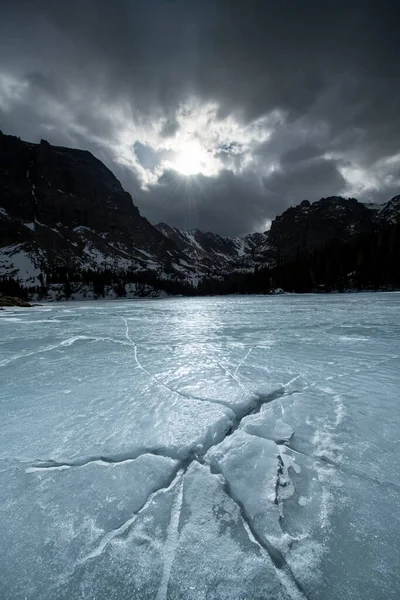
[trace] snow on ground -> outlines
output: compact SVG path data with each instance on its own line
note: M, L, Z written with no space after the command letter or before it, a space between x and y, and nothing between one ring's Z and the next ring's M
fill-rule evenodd
M400 419L397 400L400 381L400 294L376 294L279 296L71 303L0 311L0 372L2 376L0 411L0 526L3 550L0 554L0 595L2 599L144 599L361 600L384 600L398 598L400 553L399 531L400 465L398 458Z
M21 249L21 244L14 244L14 245L0 248L0 271L2 274L14 277L17 276L20 282L35 285L39 282L38 278L41 272L39 268L37 268L32 257L28 253Z
M78 226L71 229L75 232L80 233L84 233L88 231L96 235L98 235L98 232L95 230L86 226Z
M203 249L201 245L196 240L194 231L182 231L183 236L189 241L189 243L196 247L201 251L203 251Z
M193 264L189 264L186 260L180 258L179 261L180 265L182 265L186 267L193 268Z
M135 261L131 258L126 258L122 257L118 254L115 255L105 254L98 249L93 243L88 241L83 248L83 252L86 257L86 262L90 268L104 268L127 269L131 268Z
M154 258L153 255L148 252L138 248L135 248L136 251L141 253L142 254L143 254L149 258L152 259Z
M245 240L244 238L240 238L235 240L235 245L237 250L237 254L239 257L243 257L245 254Z

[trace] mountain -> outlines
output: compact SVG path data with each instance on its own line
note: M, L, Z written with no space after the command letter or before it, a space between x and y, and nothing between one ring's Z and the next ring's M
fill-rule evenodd
M269 239L271 245L280 259L285 259L302 252L316 250L338 239L345 241L373 230L373 212L353 198L347 199L339 197L328 197L311 204L306 200L299 205L288 209L272 222Z
M131 197L107 167L87 151L53 146L43 140L37 145L0 133L0 278L4 293L10 293L9 285L39 288L46 294L51 285L65 285L64 295L84 289L88 296L95 287L98 295L104 295L105 286L111 294L158 294L157 289L171 293L195 293L210 289L206 281L224 281L233 276L249 283L255 269L266 268L271 269L339 243L346 245L395 227L400 218L400 195L384 204L363 204L352 198L328 197L311 204L306 200L286 210L274 219L269 232L249 234L242 238L232 238L198 230L182 231L163 223L154 226L140 214Z
M298 205L287 209L282 215L276 217L272 223L268 238L270 250L275 259L286 260L302 253L320 249L336 241L349 243L363 236L374 232L396 222L400 215L400 196L395 197L385 204L364 204L353 198L334 197L323 198L311 204L306 199Z
M397 195L390 200L386 203L382 204L365 204L366 207L373 211L373 219L376 224L380 227L386 227L389 225L393 225L398 224L400 216L400 195Z
M142 216L111 171L89 152L52 146L43 140L38 145L24 142L15 137L0 134L0 235L2 250L2 269L10 273L17 272L20 279L36 278L39 273L55 267L64 267L75 270L107 268L115 270L137 269L154 271L181 277L180 260L184 263L188 275L195 269L185 262L185 257L180 250Z
M177 247L189 257L212 272L221 274L234 271L252 271L257 264L262 264L269 260L268 233L251 233L242 238L236 237L226 237L210 232L205 232L198 229L183 231L163 223L155 226L165 237L174 242Z

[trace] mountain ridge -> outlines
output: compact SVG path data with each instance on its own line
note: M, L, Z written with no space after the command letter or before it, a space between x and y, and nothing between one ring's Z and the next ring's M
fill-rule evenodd
M269 231L262 233L250 233L241 238L229 237L197 229L183 231L164 223L153 225L141 215L130 195L106 166L88 151L49 145L45 140L35 144L0 133L0 277L17 279L26 286L42 284L54 271L77 274L86 272L107 271L123 275L135 273L142 282L156 279L195 288L199 281L209 278L223 278L232 274L251 274L255 269L276 264L319 249L336 241L348 243L398 222L400 214L400 195L383 204L364 204L353 198L346 199L339 196L323 198L311 204L308 199L288 208L273 220Z

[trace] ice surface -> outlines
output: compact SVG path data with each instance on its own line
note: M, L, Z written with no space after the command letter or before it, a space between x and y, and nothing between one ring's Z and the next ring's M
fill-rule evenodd
M142 455L137 459L110 464L103 461L95 461L82 466L38 466L24 468L18 461L4 461L5 470L0 473L0 518L3 525L2 546L6 550L2 565L2 597L18 598L33 595L37 597L60 597L60 587L88 562L97 559L111 543L125 534L150 496L160 489L169 485L177 470L177 462L160 456ZM15 578L15 566L18 565L20 576ZM34 567L35 576L31 575Z
M0 312L0 600L37 599L157 600L198 599L385 599L398 598L400 554L400 463L398 459L400 363L400 294L207 298L53 304L27 309L10 308Z

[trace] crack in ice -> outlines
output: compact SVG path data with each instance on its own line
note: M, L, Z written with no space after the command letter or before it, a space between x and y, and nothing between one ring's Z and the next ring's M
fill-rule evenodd
M183 499L183 477L184 473L182 473L181 480L176 484L178 488L175 495L171 509L171 517L167 532L167 540L165 546L164 552L163 571L161 581L157 595L156 600L167 600L169 580L179 538L179 528Z
M138 357L138 349L137 345L131 337L129 333L129 326L126 318L121 315L121 319L124 321L126 329L125 332L125 336L129 343L129 345L133 347L134 351L134 357L137 367L143 371L150 379L154 381L160 386L172 393L178 395L178 396L188 400L196 400L209 403L223 406L234 412L232 408L228 403L222 400L212 399L207 399L198 397L183 393L167 385L159 379L147 369L143 366Z
M87 563L100 557L115 539L127 533L139 517L159 494L164 493L179 485L172 505L165 552L162 577L157 596L157 600L166 600L168 592L168 586L176 548L179 537L179 526L183 497L183 481L186 473L191 464L195 461L208 466L211 474L219 476L222 481L223 490L239 508L242 519L243 525L251 541L256 544L274 565L279 579L291 596L301 600L307 599L304 589L295 576L281 551L270 542L267 537L260 534L247 514L244 506L240 500L235 497L228 482L216 461L207 459L206 455L211 448L220 445L232 432L232 427L223 434L222 438L203 447L202 452L196 454L190 450L185 458L179 460L173 472L164 485L151 493L136 512L118 527L104 534L98 545L77 563L73 572L85 567ZM160 448L106 456L102 455L82 458L63 462L49 461L27 469L27 472L50 469L61 469L71 467L77 467L100 461L106 464L119 464L149 454L171 458L178 458L174 452L166 448ZM276 390L264 396L259 396L257 405L252 404L243 416L236 418L236 428L240 426L243 419L253 413L259 411L264 403L269 402L286 395L285 384ZM275 489L275 504L279 503L278 494L280 482L280 472L283 472L283 460L278 454L277 479Z
M260 534L252 522L252 518L248 515L242 502L234 494L228 481L216 461L211 458L209 465L211 473L219 477L226 495L238 506L244 526L250 540L258 546L260 550L265 552L273 564L282 583L287 588L289 582L289 588L295 588L297 593L297 598L307 599L307 596L301 584L297 579L281 551L272 544L266 536Z
M232 378L239 386L243 390L247 393L251 393L248 387L242 382L240 380L236 375L236 370L234 374L225 366L219 361L217 361L218 366L224 370L226 374Z
M394 488L399 491L400 489L400 485L393 482L389 480L385 480L365 473L356 469L353 469L337 462L327 457L316 455L310 454L300 450L293 448L286 440L283 444L286 448L296 454L298 454L317 461L322 462L327 465L331 466L339 470L369 481L376 483L382 486L389 486Z
M25 472L30 473L43 471L60 470L68 468L77 468L86 466L93 463L106 465L115 464L121 464L133 461L143 456L158 456L178 460L177 452L162 447L152 449L148 448L108 455L103 454L99 455L79 457L75 459L62 461L51 460L43 461L35 461L31 467L27 468Z
M91 552L81 559L77 565L77 567L81 567L85 566L87 562L92 560L102 555L109 545L115 538L119 537L128 531L136 521L138 517L151 503L156 496L161 493L164 493L173 488L176 483L176 480L187 470L178 467L177 472L175 471L169 481L163 486L150 494L141 507L127 520L119 527L105 534L97 547Z
M244 357L240 360L234 372L234 375L236 375L238 371L250 354L254 349L260 347L260 345L268 339L269 339L283 327L283 325L282 325L272 332L255 346L250 347L248 351Z
M183 495L183 482L184 476L191 464L196 461L202 464L207 464L212 474L221 477L224 491L239 508L244 526L252 542L259 546L262 552L266 553L277 571L280 581L299 598L306 599L306 593L296 578L281 551L272 544L267 537L259 533L243 504L234 494L219 465L211 458L206 457L209 450L217 446L236 430L247 416L259 412L264 404L292 394L297 391L288 392L286 388L301 376L297 376L267 394L255 394L243 411L236 412L233 408L225 404L234 417L229 428L216 438L209 438L206 444L204 439L199 452L194 452L193 447L199 448L199 440L189 448L183 456L181 451L165 447L155 448L145 448L108 455L103 454L78 458L59 462L53 460L38 462L26 470L28 472L75 467L82 467L91 463L119 464L136 459L146 454L167 457L177 460L177 465L164 485L151 493L136 512L118 527L104 534L96 547L76 564L74 571L85 566L89 562L101 556L115 539L127 533L139 517L159 494L164 493L178 485L177 491L173 502L164 558L163 573L156 600L163 600L167 598L169 580L179 535L179 524ZM128 321L122 316L125 326L125 336L129 345L133 347L136 365L159 385L180 396L187 397L166 385L143 366L138 357L137 346L130 335ZM279 454L275 490L275 503L279 504L280 475L283 471L283 461ZM237 371L250 353L249 351L233 373L223 367L230 376L242 387L236 375Z
M297 393L296 389L290 392L286 390L287 386L294 382L300 376L298 376L265 395L256 393L247 406L242 415L224 403L224 407L229 409L233 419L226 431L209 443L205 443L205 439L196 439L183 456L179 449L170 448L166 446L138 448L117 453L92 455L78 457L74 459L57 461L53 459L43 460L37 460L26 469L27 474L44 470L59 470L76 467L83 467L91 463L118 464L135 460L141 456L146 455L159 456L176 460L194 460L206 455L209 450L224 441L226 437L230 435L237 430L244 419L251 415L259 413L263 405L274 401ZM194 448L198 448L201 446L201 451L194 451ZM251 435L258 436L249 432L245 432Z
M30 352L26 352L0 361L0 367L4 367L14 361L44 353L61 348L71 346L76 342L82 340L95 342L102 341L123 345L130 345L125 342L120 340L115 339L106 337L97 337L80 335L64 340L63 339L60 343Z
M234 375L236 375L242 365L248 357L252 351L253 349L253 347L250 347L248 351L245 356L241 359L236 368L234 372Z

